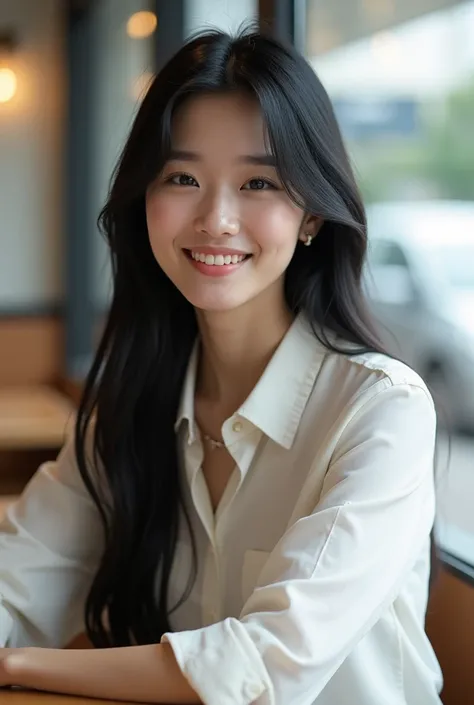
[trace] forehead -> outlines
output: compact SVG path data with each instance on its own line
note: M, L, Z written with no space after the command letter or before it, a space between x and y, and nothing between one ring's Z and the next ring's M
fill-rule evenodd
M223 94L206 94L189 98L178 108L174 117L172 127L172 140L173 146L183 149L187 147L202 150L208 147L230 151L241 151L248 152L253 150L264 151L267 142L265 122L257 99L251 95L239 92Z

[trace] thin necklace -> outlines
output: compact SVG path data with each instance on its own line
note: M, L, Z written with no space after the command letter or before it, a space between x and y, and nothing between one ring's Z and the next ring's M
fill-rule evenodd
M209 444L211 449L212 450L225 448L226 446L224 442L213 439L213 438L206 434L202 434L202 436L203 440Z
M253 434L257 429L253 429L250 434L247 435L236 440L232 443L227 446L225 442L216 440L207 434L203 433L199 428L199 432L203 441L209 444L211 451L218 449L225 449L229 450L238 443L243 440L244 437L246 438Z

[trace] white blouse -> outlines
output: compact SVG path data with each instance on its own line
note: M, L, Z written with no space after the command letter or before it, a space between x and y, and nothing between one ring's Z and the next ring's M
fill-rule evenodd
M327 352L300 317L293 323L250 397L223 426L222 435L236 465L215 515L201 469L203 449L193 415L197 346L190 361L176 425L187 504L196 541L198 562L197 578L187 600L170 615L173 632L162 636L172 647L179 665L205 705L440 705L441 672L424 630L430 564L429 537L436 511L433 467L436 421L432 400L422 380L405 365L377 353L349 356ZM62 646L83 629L84 601L102 553L101 530L97 512L79 476L72 446L69 442L55 462L42 465L19 501L11 507L0 531L0 645ZM183 527L170 580L170 605L174 606L185 591L190 577L191 543Z

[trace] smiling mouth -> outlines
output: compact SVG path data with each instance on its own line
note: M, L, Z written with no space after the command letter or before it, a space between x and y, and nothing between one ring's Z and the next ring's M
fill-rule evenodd
M200 263L210 266L226 266L239 264L252 256L251 254L210 254L192 250L184 249L185 253L188 258Z

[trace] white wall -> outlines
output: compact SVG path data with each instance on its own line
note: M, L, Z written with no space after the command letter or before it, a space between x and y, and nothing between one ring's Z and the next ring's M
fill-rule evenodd
M13 56L8 61L19 77L17 93L10 103L0 103L0 310L48 306L61 296L61 263L63 179L64 54L61 0L0 0L0 26L2 30L13 29L17 33L19 45Z

